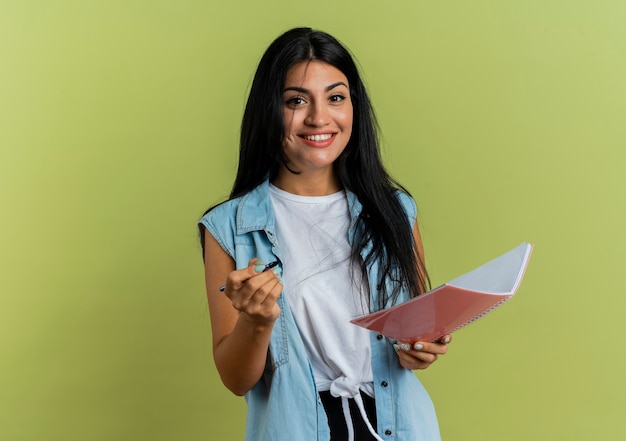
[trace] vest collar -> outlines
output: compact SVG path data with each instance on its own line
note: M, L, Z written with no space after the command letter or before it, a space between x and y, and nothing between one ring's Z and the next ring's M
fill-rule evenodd
M237 210L237 234L243 234L257 230L274 231L275 222L274 213L269 194L269 179L266 179L264 182L242 197ZM350 191L346 190L346 193L351 220L351 225L350 230L353 230L362 206L355 194Z

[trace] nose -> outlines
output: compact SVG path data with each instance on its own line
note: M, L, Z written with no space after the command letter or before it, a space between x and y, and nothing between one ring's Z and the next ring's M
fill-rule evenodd
M330 116L328 107L325 102L317 102L309 106L307 115L305 119L305 124L311 126L320 127L329 124L330 120Z

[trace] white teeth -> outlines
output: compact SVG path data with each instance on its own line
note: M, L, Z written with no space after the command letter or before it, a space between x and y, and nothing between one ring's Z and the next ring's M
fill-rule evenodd
M312 135L304 136L304 138L310 141L320 142L323 141L330 139L332 136L332 134L321 134L317 135Z

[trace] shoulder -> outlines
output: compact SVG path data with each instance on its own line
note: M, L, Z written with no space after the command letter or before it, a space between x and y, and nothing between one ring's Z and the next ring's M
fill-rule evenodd
M198 225L205 228L216 240L225 251L232 256L234 253L234 237L236 233L236 220L238 208L242 198L237 198L226 201L215 206L205 213L198 222Z
M241 199L242 198L236 198L221 203L209 209L201 218L198 222L199 224L203 225L209 229L217 224L224 224L230 219L234 222Z
M396 190L396 195L399 201L407 215L414 221L417 217L417 207L416 203L412 197L404 191L400 190Z
M242 237L254 231L263 230L269 223L272 209L269 197L269 185L267 181L241 196L226 201L210 209L199 221L199 226L206 228L228 254L232 256L234 252L236 238L242 239Z
M267 180L248 192L238 197L232 198L213 207L208 210L199 221L199 225L204 225L210 232L213 227L230 225L234 228L238 222L237 219L240 218L240 222L247 224L249 218L259 217L259 209L267 210L267 204L269 200L269 181Z

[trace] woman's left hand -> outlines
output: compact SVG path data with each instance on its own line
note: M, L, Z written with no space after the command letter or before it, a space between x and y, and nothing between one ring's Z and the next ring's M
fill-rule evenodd
M448 346L451 340L451 335L445 335L437 342L412 342L399 341L394 346L398 355L401 366L407 369L414 370L422 370L427 368L439 358L437 356L447 354Z

